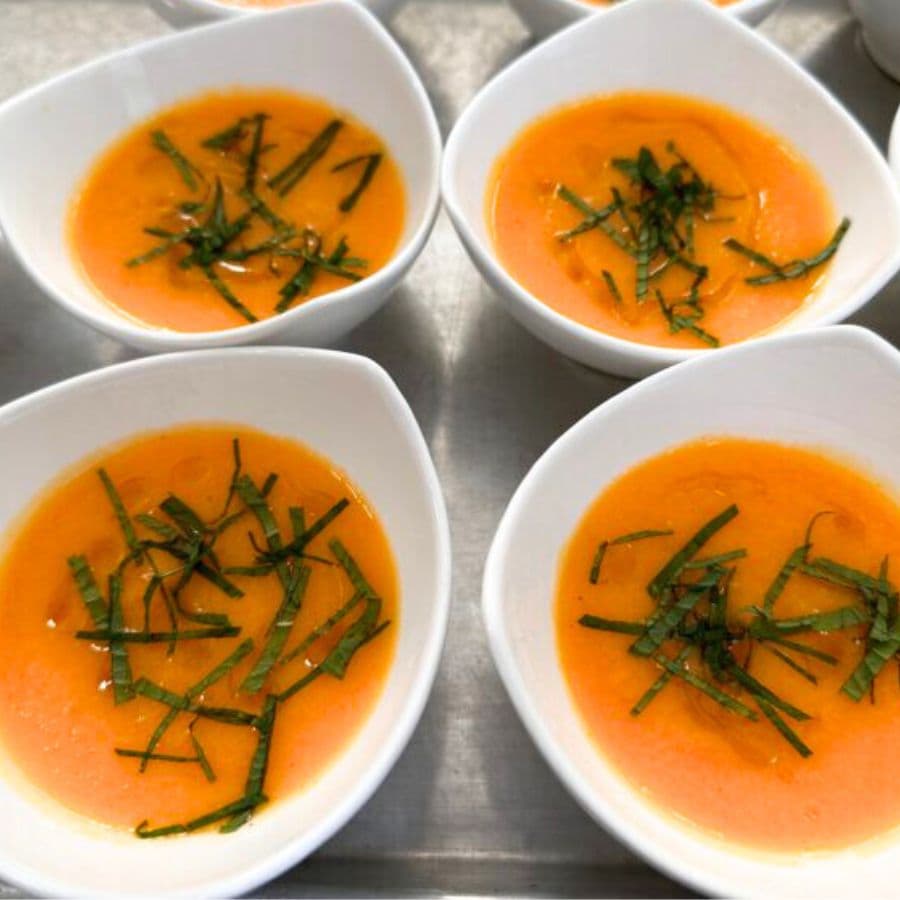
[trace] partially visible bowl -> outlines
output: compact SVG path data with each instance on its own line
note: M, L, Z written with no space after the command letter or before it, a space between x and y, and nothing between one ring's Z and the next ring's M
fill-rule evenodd
M632 466L673 446L708 435L746 437L819 448L856 463L891 490L900 491L900 353L875 334L854 326L838 326L729 348L663 372L623 392L582 419L547 450L521 483L501 520L486 563L483 588L483 611L492 655L510 697L535 742L563 784L596 821L662 871L710 896L820 898L900 896L896 875L900 862L900 831L863 846L829 853L778 854L747 850L706 833L659 806L624 777L593 743L564 680L555 641L554 602L560 555L593 499Z
M720 351L663 348L613 337L564 317L520 285L499 261L486 219L486 194L495 162L525 126L557 107L591 96L625 90L670 91L726 106L782 136L819 170L839 214L851 217L853 224L823 283L801 309L769 333L787 332L841 321L869 301L900 267L900 191L880 152L856 121L819 83L773 44L702 0L630 0L601 15L586 18L527 53L480 92L459 119L447 142L442 170L442 191L449 213L472 260L512 315L534 334L559 351L587 365L627 377L639 377L685 359Z
M861 24L863 41L876 64L895 80L900 81L900 7L892 0L849 0L850 8Z
M593 5L583 0L509 0L510 4L533 35L540 39L574 22L591 15L601 14L611 11L606 7ZM772 12L784 0L737 0L722 10L750 25L757 25Z
M312 785L273 804L249 827L229 836L214 832L162 841L142 841L74 814L27 782L8 759L0 758L0 801L6 814L0 821L0 875L34 893L59 896L232 896L244 894L300 861L342 827L379 786L408 741L424 707L440 658L449 607L450 561L449 531L440 485L418 425L397 387L380 367L363 357L329 351L279 348L252 348L159 356L102 369L46 389L0 408L0 442L11 477L0 496L0 531L6 531L39 492L63 470L90 455L141 432L195 422L235 423L301 441L345 471L377 510L394 554L401 591L396 653L383 692L353 741Z
M394 40L367 10L346 0L324 0L262 16L245 17L176 34L121 51L30 89L0 106L0 130L8 139L0 142L0 226L17 257L38 286L68 312L104 333L146 351L179 350L267 341L318 346L333 342L374 313L384 303L423 249L437 213L441 141L433 110L417 74ZM228 330L187 334L145 325L124 316L100 296L79 269L68 244L66 229L70 201L95 158L127 130L166 107L204 92L231 88L276 88L316 96L353 114L382 138L397 163L404 182L407 208L404 230L393 258L379 271L357 283L303 303L281 315Z
M177 28L188 27L213 21L273 11L264 7L244 6L222 0L148 0L149 5L167 22ZM388 22L405 0L350 0L358 3L370 11L384 22ZM296 0L298 5L314 2L316 0Z
M895 177L897 184L900 185L900 109L899 107L893 122L889 140L888 157L889 163Z

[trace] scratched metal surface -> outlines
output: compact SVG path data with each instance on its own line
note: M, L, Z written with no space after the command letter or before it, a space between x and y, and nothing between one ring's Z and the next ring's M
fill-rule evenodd
M340 346L373 357L390 371L414 409L434 455L448 501L454 540L454 604L445 657L429 706L411 744L382 788L360 814L314 857L259 892L264 896L684 896L686 890L654 871L597 826L572 801L539 757L509 704L490 661L481 627L479 600L483 560L497 522L517 483L549 443L588 411L626 387L625 382L575 366L536 341L506 316L466 259L445 217L441 217L427 250L391 303ZM528 35L501 0L411 0L394 22L394 31L422 74L445 132L480 86L529 46ZM168 31L138 0L0 0L0 98L96 55ZM0 238L0 403L75 374L131 358L134 353L78 324L40 295L13 263ZM847 104L883 148L900 95L900 87L881 75L868 60L843 0L791 0L763 26L769 36L799 58ZM893 283L856 319L900 344L900 282ZM0 896L16 896L14 888L0 886Z

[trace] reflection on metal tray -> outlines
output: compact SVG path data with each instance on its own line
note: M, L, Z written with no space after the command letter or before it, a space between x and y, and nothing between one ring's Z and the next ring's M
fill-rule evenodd
M454 604L443 666L430 703L414 739L393 773L364 810L313 858L265 888L264 896L682 896L685 891L654 871L588 819L551 775L509 705L488 655L480 619L480 578L487 547L505 504L527 469L554 438L596 405L623 389L627 383L574 366L532 338L504 313L469 264L446 219L442 216L427 250L394 300L340 346L375 358L391 372L417 414L441 474L450 511L454 542ZM502 0L412 0L395 21L395 32L422 74L445 132L479 87L529 46L528 36ZM138 0L0 0L0 99L59 70L167 30ZM0 402L75 374L132 357L132 352L93 333L38 295L0 242ZM843 0L791 0L764 25L764 32L808 66L852 110L883 148L900 95L900 89L869 62ZM856 319L900 344L900 282L894 282Z

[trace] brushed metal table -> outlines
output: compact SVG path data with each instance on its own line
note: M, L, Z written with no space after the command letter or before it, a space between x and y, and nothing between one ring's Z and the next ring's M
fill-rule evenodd
M655 872L592 822L561 787L537 753L508 702L489 657L480 619L480 583L485 554L502 511L521 478L551 441L590 410L628 386L626 382L579 367L537 342L506 315L466 258L443 214L424 254L390 304L339 346L372 357L390 372L413 407L430 446L448 501L454 544L453 607L445 656L431 700L412 742L383 787L350 824L312 858L257 893L266 897L305 896L688 896L683 888ZM445 135L467 102L488 79L529 47L529 37L502 0L411 0L394 22L394 32L423 76ZM0 0L0 100L70 66L169 30L138 0ZM40 294L20 271L0 239L0 403L70 376L131 358L135 353L77 323ZM790 0L763 26L764 33L797 57L855 113L881 147L885 147L900 88L872 66L843 0ZM856 319L900 345L900 283L897 279ZM0 886L0 896L19 896L13 888ZM16 134L0 134L0 141L15 141Z

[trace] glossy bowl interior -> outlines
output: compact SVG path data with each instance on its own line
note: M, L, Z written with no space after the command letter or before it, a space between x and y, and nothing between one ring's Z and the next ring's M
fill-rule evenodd
M856 121L820 84L775 46L704 0L644 0L624 3L600 16L590 16L550 39L511 65L478 94L459 120L448 140L442 169L442 189L448 211L474 263L518 321L559 351L588 365L632 378L710 351L663 348L619 339L579 324L558 313L520 286L498 261L486 218L486 195L495 161L523 128L548 111L589 96L625 90L669 91L728 106L782 136L817 168L834 201L836 216L848 215L854 223L821 288L798 312L774 329L781 333L841 321L869 300L900 267L900 194L881 154Z
M103 332L147 351L185 349L274 340L317 346L333 341L377 310L421 252L437 212L440 139L434 115L418 76L396 43L374 17L357 4L340 0L323 0L265 15L245 17L165 37L111 55L22 93L0 107L0 131L17 139L0 142L0 225L13 250L39 286L69 312ZM395 255L385 267L359 282L297 306L281 316L223 331L188 334L144 325L122 315L100 297L80 271L68 245L66 230L71 200L98 155L126 131L163 108L206 92L231 88L279 88L322 98L338 109L349 111L380 135L396 161L405 182L407 206L405 228Z
M607 12L608 8L590 4L582 0L509 0L510 4L535 37L542 38L562 28L590 15ZM749 25L757 25L780 5L784 0L738 0L724 8L724 11Z
M363 357L326 351L279 348L253 348L155 357L104 369L52 387L0 408L0 436L6 463L17 475L0 497L0 530L7 530L38 492L65 469L105 447L139 433L197 421L237 423L298 440L327 457L363 491L379 515L394 553L400 584L400 610L396 655L384 690L373 711L345 751L305 790L276 801L250 825L230 836L213 832L153 841L139 841L129 833L102 827L71 813L27 783L9 758L0 758L0 800L6 813L0 820L0 875L34 892L62 896L230 896L242 894L293 865L325 841L354 814L378 786L409 739L429 693L441 651L449 603L450 553L447 521L439 484L421 432L397 388L383 370Z
M900 353L880 338L855 326L839 326L735 347L670 369L626 390L581 420L546 451L520 485L504 514L488 557L483 586L483 610L492 654L503 681L526 727L558 777L593 818L659 869L711 896L820 898L857 896L900 897L896 876L900 860L900 835L896 832L869 846L834 853L778 855L747 851L706 834L657 807L601 754L586 730L565 684L556 649L553 608L560 554L595 496L634 464L683 442L709 435L749 437L823 449L857 462L891 489L900 491Z
M264 8L256 8L229 3L224 0L147 0L150 6L168 23L178 28L187 27L219 20L239 17L245 15L271 11ZM350 0L359 3L383 21L388 22L405 0ZM316 2L314 0L297 0L298 3Z

